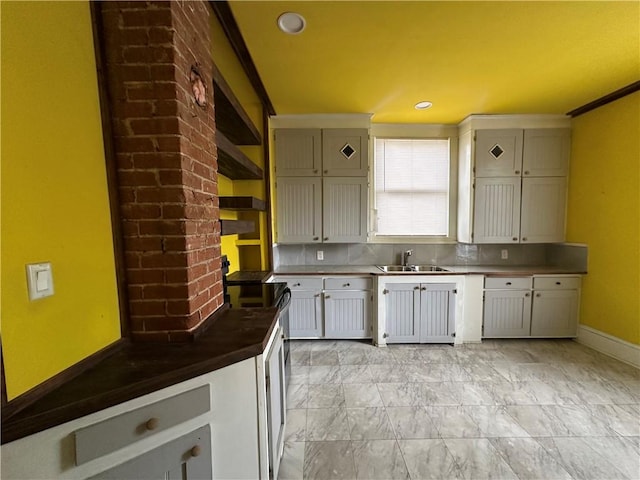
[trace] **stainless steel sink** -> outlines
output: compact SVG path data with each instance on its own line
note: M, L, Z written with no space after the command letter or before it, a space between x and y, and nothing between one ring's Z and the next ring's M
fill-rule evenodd
M391 272L395 273L400 272L414 272L414 271L411 266L391 265L386 265L382 266L376 266L384 272Z
M380 265L376 267L386 273L415 273L438 272L446 272L449 271L439 266L431 265L409 265L405 266L399 265Z

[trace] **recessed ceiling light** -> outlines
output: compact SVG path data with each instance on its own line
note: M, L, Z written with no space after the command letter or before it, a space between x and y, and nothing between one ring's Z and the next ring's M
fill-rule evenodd
M432 102L426 101L420 101L422 102L418 102L415 106L415 109L422 110L430 108L432 106Z
M306 25L306 20L300 14L293 12L285 12L279 16L277 22L279 29L285 33L292 34L299 34L305 29Z

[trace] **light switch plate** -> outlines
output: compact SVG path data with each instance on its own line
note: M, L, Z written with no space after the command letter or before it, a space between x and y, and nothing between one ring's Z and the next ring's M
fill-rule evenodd
M28 289L30 301L50 296L54 294L54 293L51 265L50 261L45 263L29 264L26 266L27 272Z

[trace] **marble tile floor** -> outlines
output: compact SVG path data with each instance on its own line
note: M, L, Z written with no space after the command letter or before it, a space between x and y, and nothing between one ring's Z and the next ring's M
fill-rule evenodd
M291 346L292 375L287 393L287 426L279 479L599 479L640 479L640 371L570 340L494 340L462 346L436 345L396 345L381 349L364 342L343 340L292 341Z

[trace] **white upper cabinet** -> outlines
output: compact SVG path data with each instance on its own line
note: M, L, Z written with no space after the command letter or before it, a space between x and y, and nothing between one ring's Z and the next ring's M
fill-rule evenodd
M322 219L323 243L365 243L367 238L367 191L368 183L367 178L346 177L323 178L323 198Z
M476 177L502 177L517 176L521 175L522 165L523 129L492 129L490 130L479 130L476 132L475 159L475 173Z
M324 176L366 176L368 167L368 131L365 129L322 129L322 167Z
M519 177L500 177L496 178L477 178L475 186L476 197L475 202L474 225L474 242L479 243L509 243L518 242L520 236L521 206L521 182Z
M523 176L540 177L558 177L568 175L568 168L570 152L570 129L529 129L524 131L524 140L522 172Z
M552 243L564 241L566 210L566 203L567 181L566 177L532 177L522 179L522 203L520 225L520 242L525 243Z
M366 176L368 167L368 129L277 129L275 132L276 176Z
M322 179L311 177L292 178L286 177L279 177L276 184L277 192L277 229L278 241L284 243L305 243L320 242L322 234Z
M322 138L320 129L277 129L275 133L276 165L276 174L279 176L321 176L322 160Z

